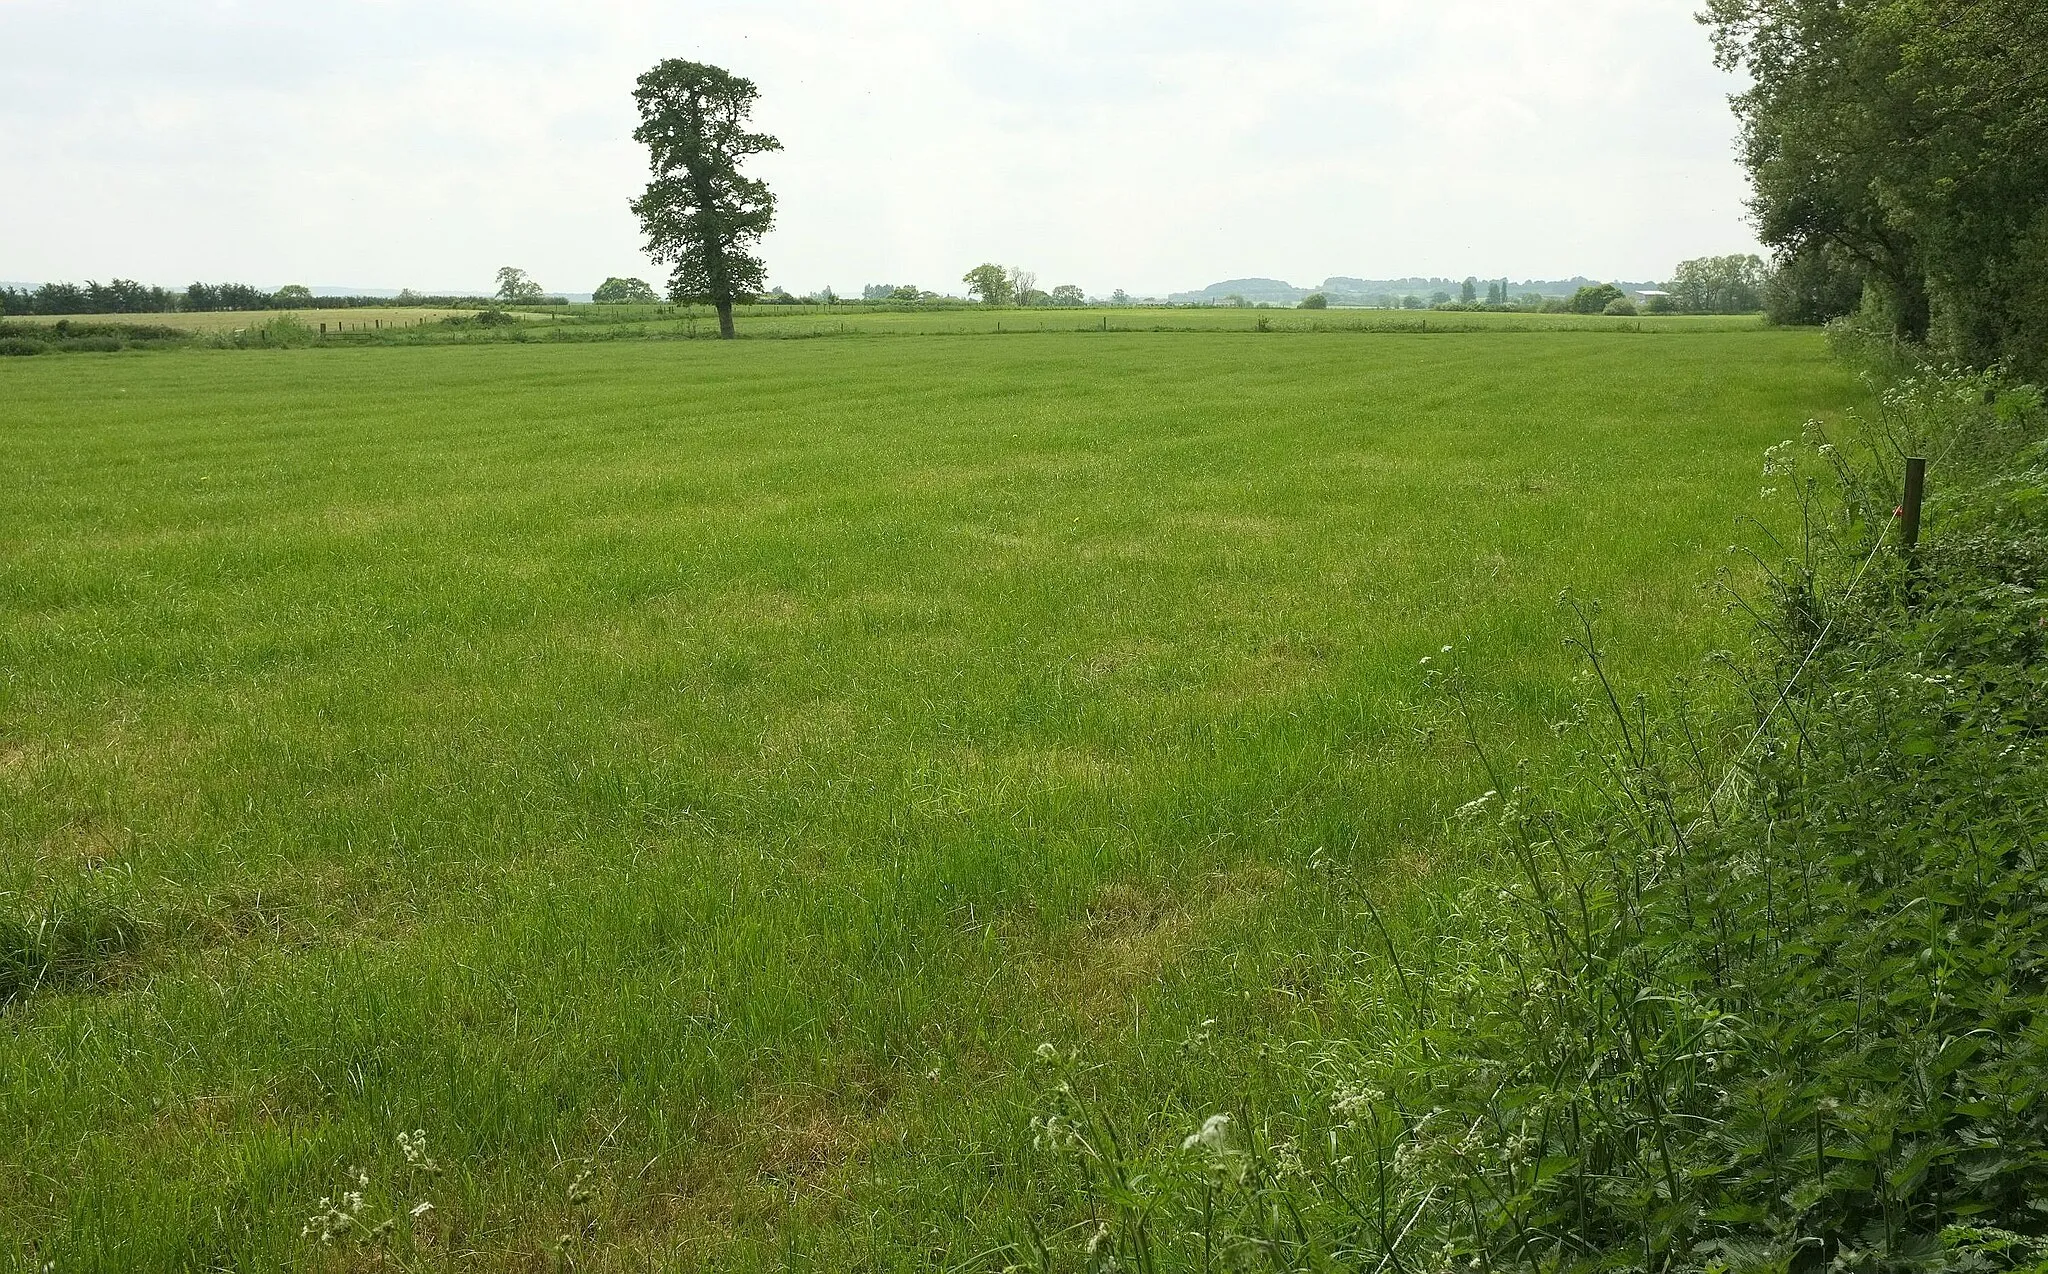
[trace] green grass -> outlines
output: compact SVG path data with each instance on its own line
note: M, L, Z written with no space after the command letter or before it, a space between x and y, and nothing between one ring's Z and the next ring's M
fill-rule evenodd
M737 307L737 332L742 339L848 336L1166 332L1246 333L1251 332L1516 332L1543 331L1677 333L1757 330L1763 325L1760 315L1615 317L1574 315L1345 309L1316 311L1211 307L1058 308L996 309L972 305L897 308L856 305L754 305ZM716 316L705 307L610 305L575 305L527 312L537 323L525 338L602 339L632 334L706 338L717 336Z
M1336 336L1100 334L997 339L331 349L7 360L0 382L0 950L18 971L0 1030L0 1254L66 1271L321 1263L300 1227L360 1164L371 1218L427 1197L437 1210L396 1230L395 1249L423 1266L535 1267L563 1234L581 1267L952 1264L1014 1239L1037 1044L1084 1045L1132 1112L1231 1100L1256 1082L1260 1049L1318 1036L1323 964L1356 945L1359 907L1316 883L1334 870L1386 901L1442 859L1442 814L1483 784L1418 703L1417 660L1453 642L1494 710L1503 749L1544 757L1550 721L1579 696L1556 594L1603 598L1621 671L1652 685L1740 632L1701 588L1755 497L1761 449L1855 398L1816 334L1760 330ZM408 1171L394 1138L425 1127L440 1175Z

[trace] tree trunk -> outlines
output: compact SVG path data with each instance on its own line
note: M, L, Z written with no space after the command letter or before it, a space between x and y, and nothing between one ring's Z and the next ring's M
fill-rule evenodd
M721 300L714 302L719 321L720 339L733 339L735 335L733 316L733 303L729 300Z

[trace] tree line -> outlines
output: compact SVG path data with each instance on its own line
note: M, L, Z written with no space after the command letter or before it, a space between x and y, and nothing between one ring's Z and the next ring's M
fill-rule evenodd
M407 290L392 297L368 296L316 296L304 285L290 284L271 291L243 283L193 283L180 291L118 278L104 284L92 280L82 284L61 282L45 283L35 288L0 288L0 315L34 316L288 310L313 308L341 309L427 306L449 308L478 306L480 298L474 296L426 295ZM561 300L537 295L532 300L542 303Z
M1708 0L1705 15L1721 66L1749 75L1753 86L1732 99L1741 129L1741 157L1753 180L1752 210L1762 239L1778 257L1773 311L1789 321L1818 321L1855 311L1901 340L1925 344L1975 366L2004 362L2026 375L2048 371L2048 40L2048 6L2029 0Z

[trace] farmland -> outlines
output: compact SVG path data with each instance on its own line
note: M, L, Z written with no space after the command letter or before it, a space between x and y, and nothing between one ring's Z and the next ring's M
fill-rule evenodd
M287 313L317 330L323 322L339 330L374 330L378 327L409 326L471 312L435 308L394 306L369 308L309 308L286 311L207 311L57 316L15 316L11 321L54 326L61 321L75 324L128 323L165 326L203 334L218 333L256 326Z
M306 1221L356 1181L408 1261L511 1267L555 1251L585 1267L950 1264L1016 1239L995 1220L1019 1195L1039 1044L1085 1052L1134 1111L1224 1104L1258 1084L1262 1052L1329 1030L1308 977L1358 919L1322 882L1335 871L1390 907L1430 872L1456 870L1444 816L1485 784L1419 690L1418 661L1454 646L1502 752L1554 761L1553 723L1584 695L1557 595L1598 598L1619 674L1651 690L1743 636L1704 587L1756 500L1758 456L1809 417L1836 418L1858 393L1817 336L1732 321L1217 311L1020 316L1014 339L966 312L755 315L758 335L903 334L907 339L497 344L104 355L0 360L0 919L39 955L0 1014L0 1253L64 1270L286 1265L315 1255ZM406 1159L396 1135L424 1128L435 1171ZM1458 329L1347 333L1350 320Z
M982 335L1093 332L1295 333L1398 332L1404 333L1570 331L1578 332L1683 333L1754 330L1762 323L1757 315L1671 315L1621 318L1598 315L1354 309L1312 311L1226 307L994 308L972 305L899 306L762 304L738 307L742 336L755 339L799 339L848 336ZM707 308L676 305L577 304L551 307L511 307L516 324L452 327L440 320L470 318L476 311L402 307L88 315L69 316L71 324L134 323L167 326L209 337L256 329L283 316L297 320L336 343L435 343L504 340L708 339L717 336L715 317ZM8 322L55 327L59 318L15 317Z

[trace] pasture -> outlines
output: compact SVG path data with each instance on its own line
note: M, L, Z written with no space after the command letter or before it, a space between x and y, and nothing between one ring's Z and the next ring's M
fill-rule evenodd
M1365 895L1385 907L1456 860L1445 815L1487 785L1421 689L1418 662L1455 646L1500 752L1548 763L1554 723L1587 693L1557 596L1598 598L1619 674L1652 691L1742 634L1705 586L1757 499L1762 450L1858 395L1816 333L1680 320L1461 321L1459 333L1245 332L1259 311L1220 311L1212 335L1105 330L871 341L643 342L176 352L0 361L0 961L14 960L0 1015L0 1259L63 1270L372 1266L365 1251L302 1232L351 1190L403 1268L1000 1268L1022 1211L1040 1043L1084 1056L1101 1091L1130 1111L1223 1109L1260 1087L1265 1058L1322 1033L1318 964L1356 942ZM1351 314L1271 311L1274 326L1338 325ZM431 1166L397 1141L422 1129Z

